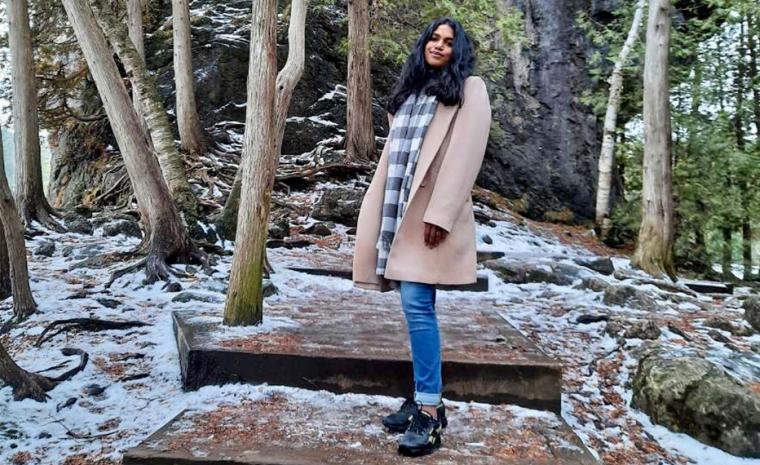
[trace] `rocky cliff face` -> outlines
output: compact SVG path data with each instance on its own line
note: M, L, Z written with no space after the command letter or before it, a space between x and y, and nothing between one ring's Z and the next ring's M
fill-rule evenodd
M582 34L573 24L579 10L601 15L615 5L612 1L588 0L501 0L503 5L518 7L525 15L526 34L531 44L520 51L508 50L503 80L488 79L494 118L485 162L477 183L515 200L515 206L530 218L571 221L592 217L596 175L596 161L600 143L600 124L590 110L578 102L581 91L590 85L585 59L591 51ZM231 121L243 122L245 113L250 7L250 0L196 0L191 3L198 102L205 125L209 127ZM348 33L344 7L315 6L311 9L307 27L307 61L304 75L294 94L283 145L283 153L296 154L311 151L317 142L341 134L345 125L345 80L346 58L340 51L340 42ZM154 11L157 28L147 39L149 66L158 72L160 87L169 108L173 107L171 32L170 2L164 1ZM387 122L381 104L396 76L397 67L387 63L373 63L374 92L378 103L375 107L376 135L386 136ZM280 65L284 64L287 53L286 26L280 30ZM65 197L73 200L78 194L68 192ZM55 157L61 163L66 163L66 157ZM55 191L67 190L59 185Z

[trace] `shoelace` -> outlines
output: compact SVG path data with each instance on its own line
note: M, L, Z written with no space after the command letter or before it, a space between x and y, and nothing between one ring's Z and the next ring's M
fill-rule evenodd
M427 434L427 430L430 422L434 422L433 418L419 411L413 416L407 431L420 435Z

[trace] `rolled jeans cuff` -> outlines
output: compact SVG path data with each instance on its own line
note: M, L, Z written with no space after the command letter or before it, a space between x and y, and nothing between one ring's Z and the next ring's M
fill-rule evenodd
M415 392L414 401L422 405L431 406L438 406L441 401L441 393L425 393Z

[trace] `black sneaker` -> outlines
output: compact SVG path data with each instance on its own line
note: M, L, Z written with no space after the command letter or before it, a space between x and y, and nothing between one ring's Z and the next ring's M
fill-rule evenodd
M411 421L413 415L419 411L419 405L411 398L407 398L398 411L383 418L382 422L389 432L398 433L404 433L407 429ZM442 401L437 408L437 415L443 429L447 427L447 422L445 410L445 406Z
M441 434L442 426L440 421L432 418L432 416L425 411L419 410L413 417L405 433L398 441L398 450L402 455L411 456L420 456L429 454L441 446Z

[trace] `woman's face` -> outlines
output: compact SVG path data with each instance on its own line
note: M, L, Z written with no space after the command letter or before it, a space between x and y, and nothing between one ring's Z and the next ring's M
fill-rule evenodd
M454 32L450 25L442 24L438 26L425 46L425 60L428 65L432 67L438 68L446 66L451 59L453 51L452 47L454 38Z

